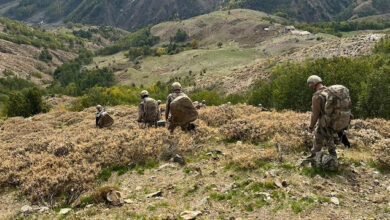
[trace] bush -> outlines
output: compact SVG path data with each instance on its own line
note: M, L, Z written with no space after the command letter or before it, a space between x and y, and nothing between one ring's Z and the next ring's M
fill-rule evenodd
M9 99L6 103L5 114L10 117L19 116L28 117L40 113L48 111L48 106L42 102L42 95L41 91L37 88L32 88L30 89L24 90L21 92L12 92L9 97Z
M389 91L385 85L390 83L388 75L389 68L386 64L388 58L385 56L373 56L361 58L343 58L319 59L315 61L308 61L301 64L285 64L277 67L272 71L270 83L262 81L257 83L254 89L250 91L248 102L253 105L257 105L260 103L267 107L279 110L288 109L296 111L311 111L311 99L313 91L307 87L306 82L307 78L311 75L318 75L322 77L326 85L331 85L340 84L349 88L351 97L353 104L353 114L357 117L377 117L390 118L389 110L390 104L385 94Z
M40 52L39 59L40 60L44 62L48 62L52 61L52 57L53 58L49 51L47 50L49 49L44 48L46 49L44 49Z
M188 37L187 33L183 30L182 29L178 29L175 35L172 39L172 41L177 42L175 43L184 42L186 41Z
M128 50L131 48L136 47L134 48L140 47L147 46L151 47L159 42L159 37L153 36L150 31L150 27L148 27L139 30L135 32L122 37L117 40L113 45L100 50L97 54L106 55L110 55L119 52L119 51Z

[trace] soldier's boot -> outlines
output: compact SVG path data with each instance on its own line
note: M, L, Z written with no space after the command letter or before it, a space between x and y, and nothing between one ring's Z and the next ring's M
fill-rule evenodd
M309 164L313 162L316 155L317 154L312 152L310 156L303 160L300 165L302 166L306 166L304 165Z

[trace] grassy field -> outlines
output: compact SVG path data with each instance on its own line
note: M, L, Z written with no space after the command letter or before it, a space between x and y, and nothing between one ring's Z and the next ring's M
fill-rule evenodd
M173 77L183 77L188 76L192 79L195 80L201 77L218 76L226 74L254 63L265 56L259 48L240 48L236 43L230 43L230 45L225 45L221 48L207 49L201 49L185 51L175 55L166 55L159 57L147 57L140 62L140 69L134 69L134 63L129 61L125 56L123 52L111 56L97 57L93 60L95 64L89 66L90 68L97 65L101 68L110 66L117 70L116 74L120 84L125 85L130 85L132 84L148 86L157 81L166 81ZM203 73L201 76L201 70Z

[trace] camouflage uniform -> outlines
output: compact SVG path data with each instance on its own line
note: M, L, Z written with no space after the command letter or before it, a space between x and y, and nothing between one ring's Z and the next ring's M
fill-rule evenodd
M99 109L97 109L96 116L95 115L96 121L96 127L100 126L99 125L99 121L102 116L102 115L105 111L105 109L101 108Z
M167 121L171 122L170 111L170 105L173 101L174 100L179 97L184 96L188 96L184 93L182 92L176 92L169 94L167 98L166 109L165 116ZM178 125L172 124L174 123L169 123L168 129L172 132L177 126ZM182 126L181 125L182 130L187 130L189 128L190 124Z
M312 107L311 122L309 128L312 129L316 126L316 128L314 132L313 147L311 150L312 155L316 154L316 153L321 151L324 146L328 146L328 150L331 155L336 155L336 150L335 152L336 147L334 142L335 140L334 135L338 135L331 129L326 127L324 115L325 99L321 96L321 92L327 88L323 87L315 92L312 98Z
M138 122L142 122L148 125L149 126L157 126L157 121L160 120L161 120L161 115L159 111L158 115L158 120L156 121L147 121L146 118L147 111L145 103L148 99L151 100L155 100L153 99L148 97L144 97L142 102L141 102L139 106Z

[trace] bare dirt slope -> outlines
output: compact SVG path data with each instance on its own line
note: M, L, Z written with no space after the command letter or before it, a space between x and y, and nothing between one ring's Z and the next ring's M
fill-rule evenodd
M385 149L390 137L390 122L383 120L354 120L348 133L353 149L345 149L339 145L337 150L340 160L340 170L334 174L296 165L304 157L304 152L311 142L311 136L304 131L310 115L291 112L262 112L257 108L245 106L209 107L200 111L200 119L196 122L199 126L196 132L184 133L178 130L171 136L164 128L141 129L135 122L137 111L136 107L118 106L109 109L116 122L112 128L99 130L94 127L94 108L80 112L55 111L30 118L11 118L0 124L0 153L1 157L0 172L0 218L11 219L18 217L38 218L95 219L180 219L180 213L186 210L201 211L200 219L386 219L390 218L388 206L390 193L388 175L378 171L379 164L388 166L390 161ZM93 192L101 192L103 186L119 189L126 201L122 206L115 207L94 196ZM181 155L188 162L183 166L169 160L175 154ZM57 211L67 206L72 209L65 217ZM22 205L29 205L29 211L20 214ZM162 193L156 196L148 195L158 191Z

